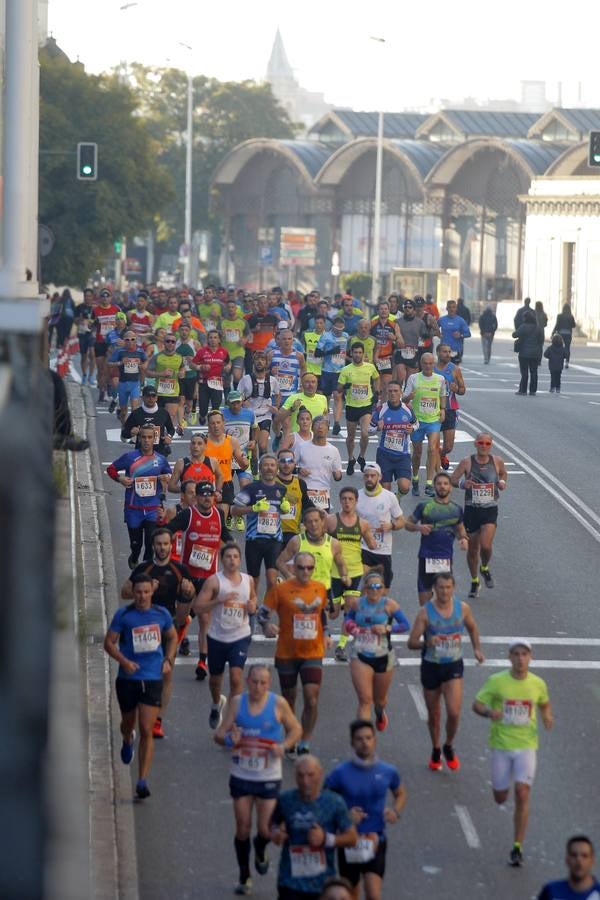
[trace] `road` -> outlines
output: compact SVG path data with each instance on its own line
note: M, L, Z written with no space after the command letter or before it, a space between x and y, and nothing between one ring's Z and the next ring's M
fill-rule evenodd
M472 603L488 661L483 667L475 666L468 648L463 719L456 745L463 766L458 774L432 773L425 768L430 749L420 696L418 661L401 640L396 644L399 662L391 692L389 729L379 738L380 757L400 767L409 798L400 824L390 829L384 897L494 897L500 900L535 897L542 882L562 875L565 838L581 830L598 838L597 800L599 793L596 759L600 738L600 611L597 599L600 570L600 480L596 477L600 410L600 350L577 346L560 395L550 395L548 370L542 366L539 393L535 398L514 396L519 374L511 343L496 341L491 365L483 366L477 340L468 346L463 366L467 388L453 462L470 452L473 435L481 428L491 429L510 472L508 488L502 496L493 564L497 587ZM209 701L207 684L194 681L193 658L177 660L173 698L165 722L166 740L157 743L149 800L134 807L141 900L230 897L236 878L232 811L228 793L228 752L214 746L207 724ZM512 804L498 809L492 802L486 746L488 723L470 712L471 700L487 676L505 665L508 637L527 636L534 642L534 670L547 680L555 713L555 729L541 735L538 774L532 796L530 827L525 845L526 866L517 871L505 864L512 839ZM327 659L313 749L327 769L347 755L349 722L355 715L356 703L347 666ZM394 596L411 619L416 612L417 536L402 532L394 537ZM104 479L119 584L126 579L128 548L122 516L122 488ZM122 452L116 418L97 406L96 428L103 467ZM266 877L253 877L255 898L274 898L276 864ZM455 563L458 596L466 596L469 576L463 558ZM251 656L272 659L273 642L253 640ZM188 440L175 443L173 459L184 455ZM403 513L409 514L418 501L413 497L403 501ZM285 786L292 783L292 764L285 763ZM342 482L362 486L360 472ZM344 461L347 457L343 440L337 439ZM374 458L375 444L371 441L368 458ZM270 850L275 864L278 850Z

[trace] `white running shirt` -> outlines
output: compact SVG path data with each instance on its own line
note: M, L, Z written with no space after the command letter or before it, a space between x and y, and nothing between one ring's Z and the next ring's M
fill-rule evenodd
M218 598L222 601L211 609L210 621L208 632L211 638L224 643L231 643L249 636L251 632L247 608L250 596L250 576L245 573L241 573L241 583L236 585L221 572L217 572L216 576L219 581L219 593ZM229 599L223 600L227 595L233 595Z
M364 489L359 490L359 494L357 506L357 512L359 516L367 520L372 530L377 546L376 550L371 550L363 539L361 539L361 547L371 553L384 556L390 556L392 552L392 531L383 532L380 527L381 523L391 523L392 519L400 517L402 513L401 507L395 494L388 490L382 488L381 492L375 496L368 495Z

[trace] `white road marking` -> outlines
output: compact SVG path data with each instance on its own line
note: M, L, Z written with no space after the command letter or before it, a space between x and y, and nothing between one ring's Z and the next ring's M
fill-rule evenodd
M473 849L480 849L481 843L471 817L466 806L455 805L455 811L459 821L468 846Z
M407 686L416 707L419 717L422 721L427 721L428 716L426 707L421 690L415 685L410 684Z
M600 638L572 637L543 637L518 635L524 637L534 646L541 645L547 646L600 647ZM513 636L481 636L480 640L482 644L503 645L508 649L509 644L517 638ZM253 634L252 643L274 643L278 638L269 638L262 634ZM407 635L391 635L391 642L400 643L407 641ZM197 642L197 635L189 635L190 642ZM468 645L468 638L464 637L463 641Z
M600 528L595 528L589 520L600 526L600 517L573 492L549 471L515 444L492 428L486 423L469 414L463 413L464 417L471 423L493 434L496 448L500 451L508 454L570 513L599 544L600 542ZM565 494L572 504L548 483L549 481ZM529 461L524 462L522 455Z
M600 376L600 368L595 368L584 366L577 364L570 363L569 370L576 370L590 374Z
M534 659L531 663L531 669L565 669L588 670L600 670L600 660L581 661L577 660L548 660ZM507 657L502 659L488 659L480 668L507 668L509 664ZM266 665L272 666L274 662L274 657L260 657L248 656L247 665L260 663ZM419 667L420 659L401 658L396 661L397 667ZM323 666L335 666L348 669L348 664L337 662L334 657L326 657L322 659ZM191 666L196 665L197 660L191 657L180 657L176 658L176 665ZM473 659L464 659L464 666L473 667L480 665Z

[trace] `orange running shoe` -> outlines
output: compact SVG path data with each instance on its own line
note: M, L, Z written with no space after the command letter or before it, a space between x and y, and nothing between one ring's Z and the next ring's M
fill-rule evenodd
M428 763L428 768L433 771L439 771L442 769L441 752L440 748L433 748L432 750L430 759Z
M155 721L153 728L153 738L157 739L161 739L165 737L164 732L162 728L162 719L159 715Z
M453 771L458 771L460 768L460 762L452 746L452 745L445 744L443 747L443 754L448 768Z

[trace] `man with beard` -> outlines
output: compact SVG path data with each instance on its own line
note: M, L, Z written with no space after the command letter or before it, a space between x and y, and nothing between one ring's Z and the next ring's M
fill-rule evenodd
M266 453L268 446L268 441L273 415L277 412L280 402L280 392L278 383L276 378L267 374L267 356L265 351L254 352L252 373L243 376L238 383L238 389L244 400L244 405L254 411L258 428L257 438L259 454Z

